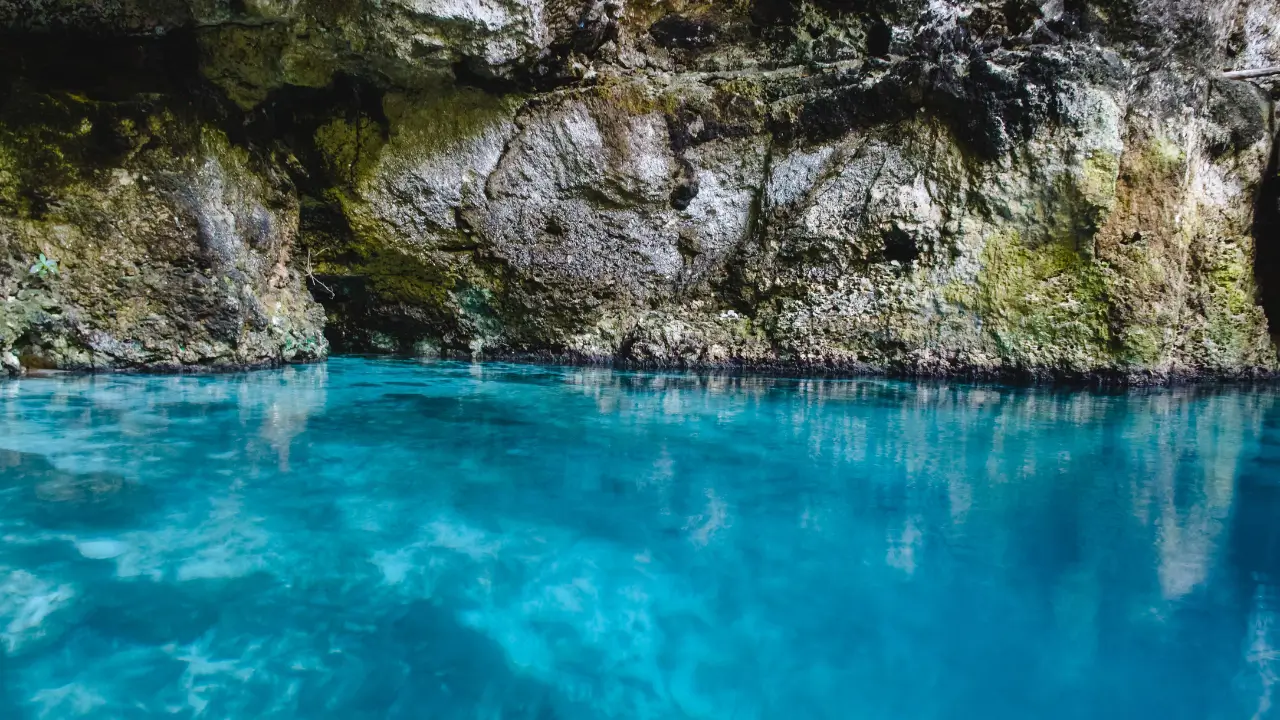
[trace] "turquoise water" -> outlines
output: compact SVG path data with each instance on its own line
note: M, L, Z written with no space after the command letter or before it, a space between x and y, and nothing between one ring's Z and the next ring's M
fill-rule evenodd
M524 366L337 359L323 365L223 377L58 377L0 384L0 718L294 718L347 720L429 718L893 718L1279 718L1280 396L1267 391L1166 391L1108 395L887 382L711 378Z

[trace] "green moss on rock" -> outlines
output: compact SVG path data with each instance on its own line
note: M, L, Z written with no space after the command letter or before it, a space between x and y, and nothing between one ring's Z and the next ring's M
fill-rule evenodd
M1015 234L1000 234L989 237L982 256L982 269L978 278L977 302L984 328L994 341L1001 358L1012 366L1023 368L1056 367L1069 370L1085 371L1108 366L1111 362L1108 317L1107 285L1102 270L1072 247L1061 243L1050 243L1033 248L1025 246Z
M376 164L379 152L384 143L381 127L371 119L361 116L352 121L336 118L320 126L315 132L314 143L331 178L353 187L357 186Z
M16 160L11 149L0 138L0 211L9 212L16 212L19 200L18 191L19 191Z
M383 111L390 123L392 141L398 154L421 157L447 151L454 148L458 143L477 136L509 120L524 103L526 98L518 95L497 96L470 88L441 89L419 94L389 93L383 99Z

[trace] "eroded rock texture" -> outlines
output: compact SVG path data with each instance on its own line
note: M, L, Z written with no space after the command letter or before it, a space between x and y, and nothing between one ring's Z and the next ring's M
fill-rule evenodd
M325 334L337 349L600 360L659 366L728 365L917 374L1026 375L1157 380L1177 376L1247 377L1275 372L1280 293L1280 209L1272 84L1224 80L1221 71L1280 64L1280 7L1269 0L1078 0L1035 2L760 0L712 3L677 0L297 0L0 0L0 24L8 29L0 144L0 241L7 257L0 348L25 364L90 367L256 364L314 357L327 351L313 297L325 306ZM62 263L58 274L28 272L40 251Z
M51 64L48 53L76 53L72 44L17 48L26 41L9 38L5 70L30 68L31 74L10 77L0 103L0 360L11 373L27 368L98 369L123 368L165 369L250 367L320 357L326 352L323 310L309 298L297 267L299 199L282 161L235 143L168 77L165 63L181 63L181 53L164 42L99 49L102 63L125 62L96 74ZM160 63L159 70L142 66L134 60Z

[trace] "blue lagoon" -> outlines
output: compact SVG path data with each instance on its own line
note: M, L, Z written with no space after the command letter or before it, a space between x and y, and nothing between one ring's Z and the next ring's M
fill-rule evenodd
M706 718L710 719L1181 718L1200 720L1280 717L1280 395L1268 390L1194 389L1107 394L866 380L808 380L633 373L596 369L339 358L324 364L234 376L29 378L0 385L0 718L416 719L421 718Z

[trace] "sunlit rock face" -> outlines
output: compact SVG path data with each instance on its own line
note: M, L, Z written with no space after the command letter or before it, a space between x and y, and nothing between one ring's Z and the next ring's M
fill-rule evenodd
M252 247L254 205L209 213L208 235L233 239L282 277L296 319L308 304L299 277L326 310L326 334L338 349L479 355L531 355L664 366L737 365L933 374L1105 377L1147 382L1178 376L1229 377L1273 373L1278 363L1267 314L1280 315L1280 192L1270 186L1275 129L1271 84L1223 79L1221 71L1280 64L1276 9L1262 0L1044 3L746 1L731 3L462 0L64 3L0 0L0 19L28 60L5 72L10 93L130 104L158 94L193 105L191 124L247 158L249 178L229 177L223 189L271 187L275 256ZM0 200L27 195L37 173L12 171L31 142L0 143ZM37 248L78 260L55 239L12 244L9 283L18 288ZM278 334L249 355L287 359L289 340ZM184 61L158 69L146 59L157 43ZM13 137L40 137L29 119L4 119ZM159 87L120 86L125 72L165 80ZM63 54L31 50L36 33L63 43ZM186 366L199 360L171 352L164 361ZM110 234L92 232L97 248L112 248ZM133 170L113 156L102 171ZM17 219L24 210L12 199L3 212ZM45 191L57 206L72 190ZM72 156L66 162L79 173L90 161ZM100 39L73 50L68 37ZM84 234L85 219L62 222ZM301 358L326 351L313 341Z

